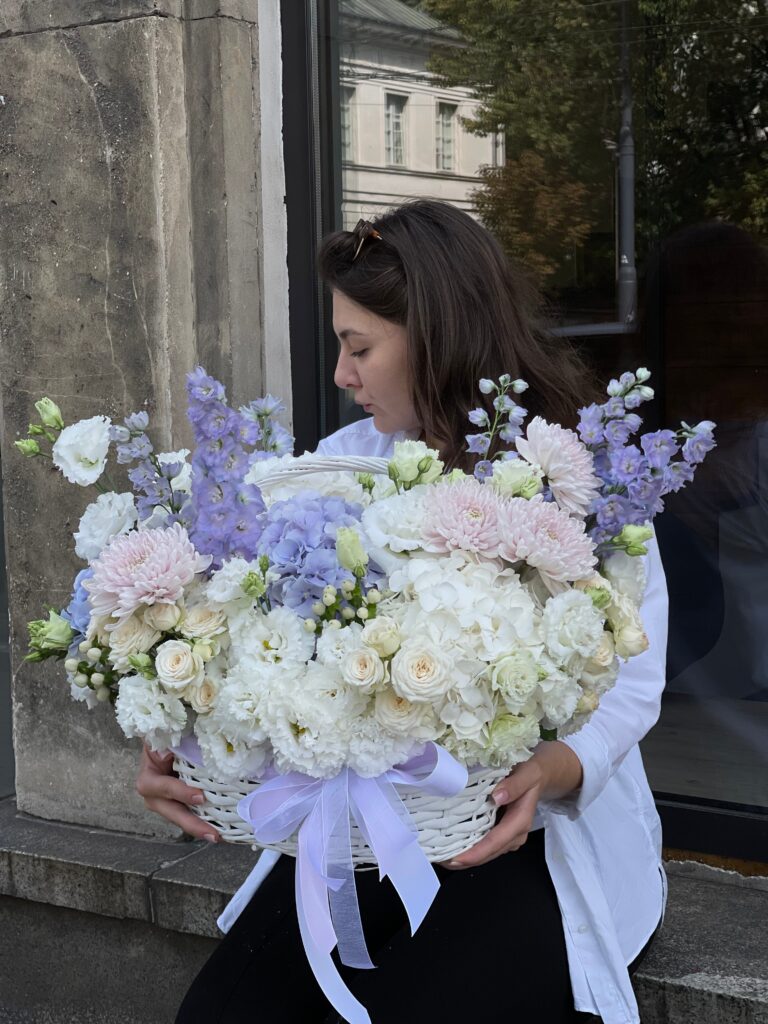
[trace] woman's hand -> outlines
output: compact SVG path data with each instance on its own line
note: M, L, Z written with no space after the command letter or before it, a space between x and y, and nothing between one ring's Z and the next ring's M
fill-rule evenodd
M492 800L503 809L500 820L475 846L441 866L449 868L462 868L479 866L508 852L517 850L525 843L540 799L554 799L567 795L580 787L582 780L582 766L576 754L566 745L557 741L545 741L538 746L530 759L518 765L493 791Z
M205 798L202 791L188 786L173 773L173 756L171 752L163 753L151 751L145 743L141 757L140 769L136 782L136 791L142 796L147 807L195 838L203 838L211 842L218 842L220 837L211 825L187 809L187 805L202 804Z

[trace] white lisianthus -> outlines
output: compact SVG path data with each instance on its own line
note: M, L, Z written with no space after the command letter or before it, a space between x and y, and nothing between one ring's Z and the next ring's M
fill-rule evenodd
M363 647L351 650L340 661L339 666L343 680L347 685L355 687L366 693L372 693L386 678L386 666L375 650Z
M146 607L143 613L144 622L150 627L161 632L167 632L175 629L179 622L182 614L181 610L176 603L159 603Z
M492 690L499 692L508 710L514 714L530 713L535 705L535 696L539 681L539 675L536 663L530 652L523 648L517 648L496 661L488 668Z
M280 606L265 614L257 610L243 613L229 620L230 634L235 658L247 656L262 662L299 666L309 660L314 652L314 636L304 629L303 620L288 607Z
M178 462L183 463L182 467L179 473L169 481L172 490L187 493L191 493L192 473L192 467L186 460L190 453L189 449L185 448L174 452L165 452L157 454L157 458L160 463L164 465Z
M439 712L441 720L448 726L457 739L477 743L484 743L487 737L487 727L494 717L494 707L492 698L485 686L473 684L463 687L454 698L445 702Z
M615 591L627 597L639 606L642 601L646 586L646 573L643 559L638 556L630 556L621 550L610 555L605 561L603 571L613 586Z
M429 448L424 442L413 440L406 440L395 443L393 456L389 464L396 472L398 480L403 483L410 484L416 483L429 484L438 478L442 474L443 464L439 458L439 451Z
M648 648L649 642L637 607L631 599L620 593L614 593L613 601L606 610L607 617L613 631L616 653L625 660L640 654Z
M133 494L128 492L122 493L109 492L99 495L95 502L88 505L80 520L78 530L74 534L76 555L87 562L93 562L113 537L128 532L135 524L138 518Z
M256 777L262 770L270 756L270 748L257 729L250 731L222 720L216 707L211 713L198 715L194 728L206 765L211 766L224 781Z
M105 416L96 416L89 419L81 420L63 429L53 445L52 454L53 463L60 470L69 482L84 486L91 485L99 479L105 467L109 448L111 420Z
M325 629L317 639L317 659L320 663L334 665L341 662L349 651L360 646L364 630L360 623L352 622L342 629Z
M130 668L129 656L148 652L161 637L161 633L146 622L140 612L125 620L109 633L109 650L108 659L118 672L128 672Z
M227 605L235 602L244 606L249 606L253 604L253 600L242 590L242 585L251 571L258 571L258 564L239 557L226 560L220 569L213 573L205 588L205 595L207 599L220 605Z
M155 670L161 684L169 691L180 694L190 685L194 686L201 683L205 674L205 665L201 656L193 651L187 642L176 640L169 640L160 645L157 649L155 659Z
M585 658L591 658L598 648L603 634L603 617L595 607L590 597L582 591L570 589L550 599L546 604L542 616L542 627L544 640L550 654L557 660L566 662L575 652Z
M503 714L495 719L490 726L487 744L484 752L487 763L493 766L501 767L512 766L529 758L540 739L539 721L534 714L523 715Z
M374 716L381 726L393 735L409 736L415 741L425 742L437 739L444 727L440 722L431 704L411 702L399 696L391 688L387 687L376 692L374 707Z
M522 497L528 499L543 490L543 473L540 467L531 464L521 458L494 460L492 475L485 481L501 495L505 497Z
M348 766L363 778L372 778L380 775L393 767L404 763L412 756L421 752L423 748L422 743L414 743L413 737L407 734L395 733L383 727L374 715L368 714L357 720L349 741Z
M143 738L152 750L162 750L179 743L187 723L187 713L181 700L163 690L157 681L140 675L124 676L120 681L115 707L117 721L126 736Z
M404 641L392 659L390 668L392 686L397 695L415 703L441 703L453 683L451 675L451 662L432 642L415 637Z
M197 604L185 609L178 630L183 636L193 639L210 640L225 632L227 628L226 616L222 610L211 608L203 604Z
M378 615L374 620L367 622L362 631L361 639L362 643L371 648L382 658L389 657L397 651L401 643L401 636L397 623L391 618L385 615Z
M180 695L192 706L193 710L199 714L206 714L212 710L220 689L219 683L211 677L206 675L200 683L188 685Z

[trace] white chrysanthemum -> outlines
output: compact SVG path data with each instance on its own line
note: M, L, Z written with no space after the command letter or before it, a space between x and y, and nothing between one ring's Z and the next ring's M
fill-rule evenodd
M639 606L642 602L647 582L644 561L642 557L629 555L621 550L610 555L605 561L603 571L615 590L627 597Z
M546 477L553 496L560 507L578 515L585 515L600 490L600 482L594 472L593 457L576 433L557 424L548 423L537 415L528 423L525 437L516 437L515 442L518 452L533 466L542 470Z
M349 767L362 777L371 778L378 776L396 766L404 763L411 757L421 752L423 748L421 743L417 742L408 734L398 735L384 728L375 717L368 715L359 719L350 738L348 759Z
M75 423L64 428L60 433L52 448L52 461L69 482L84 486L91 485L99 479L105 467L109 448L111 422L107 416L96 416Z
M142 737L153 750L166 749L179 743L187 723L187 712L181 700L165 691L156 680L134 674L120 679L118 696L115 705L115 713L118 722L126 737Z
M74 534L76 555L87 562L94 561L113 537L128 532L136 523L138 516L133 494L128 492L122 493L109 492L99 495L95 502L88 505L80 520L78 529Z
M287 607L278 607L265 614L258 610L250 611L231 618L229 623L233 660L246 656L265 662L299 666L310 659L314 650L314 636L308 633L303 625L303 620Z
M604 618L594 605L590 597L582 591L571 589L550 599L545 606L542 618L543 638L549 652L556 661L565 662L576 652L584 658L592 657L600 645L602 639Z

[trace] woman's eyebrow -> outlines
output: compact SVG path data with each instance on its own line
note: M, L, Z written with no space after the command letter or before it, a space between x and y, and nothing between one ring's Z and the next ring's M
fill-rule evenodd
M365 336L365 333L351 328L346 328L339 332L338 333L338 337L343 340L348 336L351 335Z

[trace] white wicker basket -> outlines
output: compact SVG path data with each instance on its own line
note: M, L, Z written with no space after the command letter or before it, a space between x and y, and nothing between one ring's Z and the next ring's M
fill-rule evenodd
M418 842L429 860L435 862L448 860L473 846L494 825L496 808L489 797L493 788L508 772L505 768L473 773L466 788L454 797L433 796L408 787L396 787L417 831ZM257 849L250 826L237 814L237 803L260 784L249 780L223 783L215 779L208 770L177 756L174 765L179 777L189 785L204 790L206 801L194 810L199 816L213 825L227 842L246 843ZM257 482L260 489L267 490L272 486L304 474L345 471L386 474L389 462L386 458L363 456L332 456L306 455L264 476ZM353 864L360 867L375 864L375 859L354 822L351 827ZM295 837L268 848L296 856Z
M473 846L495 823L496 807L489 798L491 790L508 773L508 769L493 769L472 774L466 788L454 797L443 797L424 794L410 787L396 787L416 829L418 841L427 858L433 862L444 861L456 856ZM203 804L193 808L200 817L212 824L227 842L247 844L257 849L250 826L237 813L237 803L259 786L258 782L243 780L227 783L218 782L205 767L198 767L177 755L174 762L174 769L182 780L190 786L202 789L206 798ZM352 859L356 866L372 865L376 861L353 821L351 828ZM265 847L296 856L295 837L286 841Z

